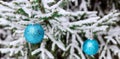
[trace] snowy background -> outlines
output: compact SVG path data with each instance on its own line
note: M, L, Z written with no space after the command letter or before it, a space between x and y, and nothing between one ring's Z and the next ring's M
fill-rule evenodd
M3 0L5 1L0 0L0 59L120 59L120 14L119 9L120 1L118 0ZM29 23L37 23L41 24L45 31L45 33L44 40L40 43L35 45L27 42L26 41L23 35L24 30L27 24L31 24ZM96 55L90 56L86 55L82 50L82 46L83 42L88 38L92 38L96 39L99 43L100 45L98 53Z

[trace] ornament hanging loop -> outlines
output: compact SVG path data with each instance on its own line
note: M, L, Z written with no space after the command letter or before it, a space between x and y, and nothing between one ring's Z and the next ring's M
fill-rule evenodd
M31 24L35 24L35 19L30 19L31 21L30 22Z
M89 38L91 41L93 38L93 29L91 27L89 30L90 35L89 33L90 37Z

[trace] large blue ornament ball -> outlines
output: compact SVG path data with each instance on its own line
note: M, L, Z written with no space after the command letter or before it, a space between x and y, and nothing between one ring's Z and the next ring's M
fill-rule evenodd
M24 36L26 40L26 41L32 44L36 44L41 42L43 40L44 34L44 30L40 24L28 24L26 28L25 27Z
M97 41L93 39L93 40L88 39L84 41L82 48L83 52L88 55L94 55L98 52L99 48L99 45Z

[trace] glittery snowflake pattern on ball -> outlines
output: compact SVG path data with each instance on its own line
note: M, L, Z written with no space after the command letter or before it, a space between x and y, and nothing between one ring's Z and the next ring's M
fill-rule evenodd
M26 28L25 27L24 36L26 40L26 41L32 44L35 44L40 43L43 39L44 35L44 31L41 25L39 24L28 24Z
M82 49L85 54L90 55L94 55L98 52L99 48L99 44L98 43L95 39L91 40L92 39L88 39L84 41L86 42L83 43L83 45Z

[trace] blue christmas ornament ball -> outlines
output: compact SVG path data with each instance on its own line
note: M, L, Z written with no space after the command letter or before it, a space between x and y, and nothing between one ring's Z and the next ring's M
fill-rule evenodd
M25 27L24 36L26 40L26 41L32 44L36 44L41 42L43 40L44 34L44 30L40 24L28 24L26 28Z
M98 42L94 39L92 40L88 39L84 41L82 49L85 54L90 55L94 55L98 52L99 48L99 46Z

